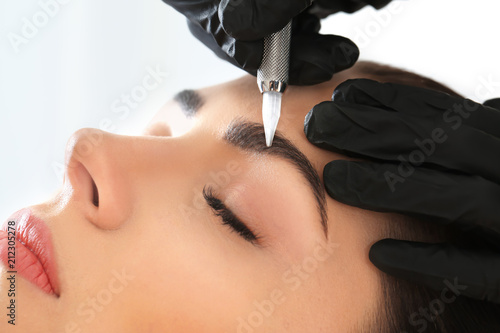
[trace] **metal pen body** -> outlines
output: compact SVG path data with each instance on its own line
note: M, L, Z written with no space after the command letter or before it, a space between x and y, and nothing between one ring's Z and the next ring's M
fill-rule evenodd
M281 95L286 89L288 83L289 75L290 44L291 36L291 21L281 30L264 38L264 43L263 58L257 74L257 82L260 90L263 95L263 120L266 136L266 142L269 147L272 143L281 112Z

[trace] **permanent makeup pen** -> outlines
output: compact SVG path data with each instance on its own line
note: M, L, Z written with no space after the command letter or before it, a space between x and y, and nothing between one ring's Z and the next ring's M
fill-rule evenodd
M263 123L265 134L266 146L271 147L281 112L281 103L282 95L287 87L289 75L289 66L291 31L291 21L283 29L264 38L264 48L262 61L257 73L257 82L260 90L263 95L263 105L262 109Z

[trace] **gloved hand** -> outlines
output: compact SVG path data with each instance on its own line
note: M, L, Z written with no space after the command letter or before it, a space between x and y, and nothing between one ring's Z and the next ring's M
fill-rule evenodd
M315 106L306 117L305 132L309 141L320 147L365 160L357 161L335 160L324 167L324 180L327 192L332 198L349 205L376 211L401 213L420 217L432 222L453 226L467 241L467 245L459 247L451 243L433 244L386 239L375 243L370 250L370 260L382 271L442 291L444 280L464 286L459 290L465 296L500 303L500 99L490 100L483 105L436 91L396 84L385 84L365 79L344 81L334 92L332 100Z
M201 41L221 58L243 69L249 73L255 76L262 58L264 37L281 29L293 18L292 29L290 71L290 84L301 85L308 85L315 84L329 80L334 73L351 67L358 59L359 51L356 45L347 38L331 35L319 35L320 22L318 17L307 12L306 9L311 6L312 0L202 0L198 1L176 0L162 0L187 17L189 27L193 35ZM338 5L331 10L353 10L364 6L368 3L375 3L378 7L391 1L366 1L352 0L350 1L330 1Z

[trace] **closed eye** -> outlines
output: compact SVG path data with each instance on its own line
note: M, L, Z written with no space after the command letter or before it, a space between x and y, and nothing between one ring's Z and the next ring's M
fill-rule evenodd
M203 196L207 203L212 209L216 216L220 217L222 224L228 226L246 240L252 243L252 244L256 244L260 238L260 237L253 232L229 209L226 206L215 194L213 188L209 186L205 186L203 189Z

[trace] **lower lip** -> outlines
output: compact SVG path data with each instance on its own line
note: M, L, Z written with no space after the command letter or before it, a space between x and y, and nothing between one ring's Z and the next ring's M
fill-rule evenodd
M53 262L49 262L53 259L50 238L50 232L46 227L42 221L36 218L27 210L22 210L11 217L8 221L16 221L15 226L9 226L8 222L3 225L0 231L0 258L7 269L7 273L16 273L40 288L45 292L49 294L58 294L54 289L53 285L56 281L51 282L49 275L47 272L54 269ZM20 232L23 228L29 231L30 244L36 244L41 247L41 252L42 260L24 244L19 240ZM15 237L12 235L15 227ZM32 227L36 223L36 227ZM13 250L15 245L15 252Z

